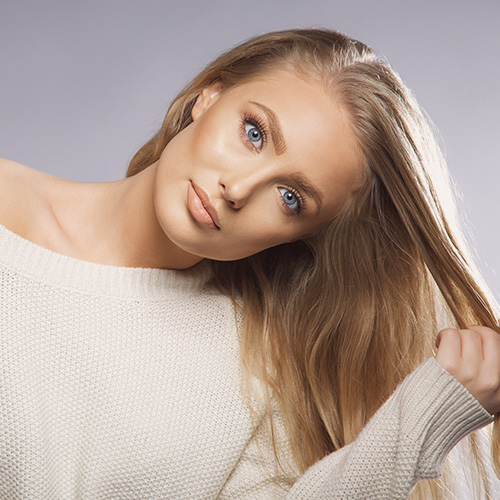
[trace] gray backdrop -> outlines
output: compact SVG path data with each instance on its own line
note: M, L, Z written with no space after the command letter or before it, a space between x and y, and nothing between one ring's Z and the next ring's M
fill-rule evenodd
M360 39L384 54L409 85L441 131L451 171L463 196L463 212L469 218L470 238L477 251L479 264L496 297L500 299L500 248L497 186L500 179L499 131L500 105L500 2L496 0L422 0L415 2L388 0L310 0L297 2L281 0L136 1L0 0L0 155L61 177L83 181L115 180L124 177L127 163L135 151L159 125L169 102L189 78L220 52L250 36L276 29L311 26L334 28Z

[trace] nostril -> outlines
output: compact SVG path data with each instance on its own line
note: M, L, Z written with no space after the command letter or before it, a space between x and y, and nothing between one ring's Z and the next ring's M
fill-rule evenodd
M224 183L221 182L219 183L222 193L223 196L229 204L233 207L235 206L235 202L233 200L229 199L226 186Z
M243 202L244 202L239 184L230 182L229 185L219 181L219 186L220 192L223 198L227 203L230 207L236 210L240 208Z

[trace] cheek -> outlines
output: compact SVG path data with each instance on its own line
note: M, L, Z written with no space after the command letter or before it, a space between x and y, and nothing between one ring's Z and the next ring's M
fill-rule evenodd
M189 147L190 153L201 161L212 162L216 165L220 164L231 155L233 155L237 152L238 140L237 124L230 120L221 121L207 113L196 122L189 126L192 127Z
M294 227L288 227L287 223L283 224L283 220L280 216L276 217L269 216L269 211L258 218L253 218L245 223L241 220L231 238L234 246L246 250L251 254L256 253L262 250L298 239L307 231L301 231Z
M180 171L182 166L188 161L188 157L186 154L190 149L190 132L189 127L178 134L169 142L160 155L159 164L159 171L157 177L157 181L166 182L175 176L176 172Z

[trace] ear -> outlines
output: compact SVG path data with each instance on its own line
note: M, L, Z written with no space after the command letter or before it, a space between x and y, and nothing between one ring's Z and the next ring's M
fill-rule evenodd
M192 109L191 114L193 121L194 121L200 117L206 109L207 109L214 103L215 103L224 89L223 84L217 81L203 88L196 101Z

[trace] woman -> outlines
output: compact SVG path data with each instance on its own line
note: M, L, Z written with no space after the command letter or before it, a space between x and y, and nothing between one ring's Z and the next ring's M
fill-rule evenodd
M276 32L252 39L216 59L173 102L159 131L133 158L125 180L87 185L58 179L11 162L3 161L0 247L2 308L0 492L6 498L406 498L419 480L438 478L448 452L465 436L492 422L500 407L500 345L493 304L468 263L455 225L442 157L415 101L396 74L365 45L335 32L311 29ZM442 480L419 484L413 493L421 498L443 498L453 483L453 470ZM471 460L488 489L477 439L473 434Z

